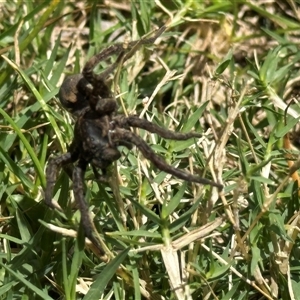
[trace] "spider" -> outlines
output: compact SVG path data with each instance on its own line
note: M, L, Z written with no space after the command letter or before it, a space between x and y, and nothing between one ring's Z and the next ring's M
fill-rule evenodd
M151 44L165 31L166 27L164 26L157 30L153 38L145 38L129 43L126 48L124 44L115 44L92 57L85 65L81 74L77 74L66 78L59 91L59 98L63 106L77 117L74 130L74 138L69 148L68 152L50 160L46 172L47 186L45 190L45 203L52 208L62 210L58 203L52 200L53 189L57 179L57 172L66 165L77 162L72 173L74 197L81 214L81 223L85 236L98 248L100 255L105 255L103 249L93 233L93 224L89 215L89 208L84 198L84 177L87 166L91 165L98 180L107 181L105 169L122 156L117 147L121 145L131 149L134 144L141 151L145 158L149 159L156 167L183 180L217 187L221 189L222 185L207 179L196 176L167 164L163 158L157 155L141 137L130 131L131 127L144 129L150 132L155 133L166 139L183 140L201 137L201 134L195 132L185 133L180 133L167 130L151 122L134 115L127 116L116 113L117 103L105 81L108 75L115 70L120 62L129 59L140 45ZM111 55L118 55L116 61L100 74L95 74L93 70L99 62L107 60ZM101 169L102 175L98 173L97 169Z

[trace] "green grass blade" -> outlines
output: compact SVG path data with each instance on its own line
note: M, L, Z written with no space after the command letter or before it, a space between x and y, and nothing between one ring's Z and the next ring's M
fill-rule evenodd
M158 225L161 224L161 220L160 217L155 214L155 213L144 206L142 205L138 202L132 199L129 200L146 216L154 222L154 223Z
M4 56L2 56L11 66L11 67L19 73L31 91L39 102L42 108L50 122L56 134L63 152L66 152L66 149L65 144L62 137L61 132L55 120L52 115L48 106L43 98L37 90L32 82L26 74L13 62ZM44 184L45 180L43 180L45 179L41 180L42 184Z
M182 214L181 215L180 217L170 224L170 225L169 229L171 233L177 230L183 226L188 220L190 220L193 213L198 207L201 200L201 198L199 198L190 208L189 210Z
M18 272L16 272L9 267L0 262L0 266L1 266L6 270L20 282L24 284L24 285L35 293L40 297L45 300L54 300L50 296L40 289L35 286L30 282L26 279L25 279L23 274L21 274Z
M115 274L120 265L126 258L130 249L130 248L124 250L119 254L109 263L107 265L102 272L98 275L96 279L91 286L89 291L82 300L92 300L101 298L104 290L106 286L110 280Z
M168 203L164 203L162 207L161 217L164 219L168 218L175 210L177 208L181 201L187 187L186 181L180 188L179 190L174 197L172 197Z
M198 108L195 112L190 115L189 115L187 120L183 126L181 131L184 132L190 132L195 125L199 122L199 120L201 117L206 108L209 103L208 101L206 102Z
M46 185L45 175L38 158L37 157L34 150L29 143L24 135L20 129L13 120L4 110L0 108L0 113L5 119L12 127L17 134L24 145L30 156L32 160L38 176L43 187L47 186ZM36 187L32 190L36 191Z

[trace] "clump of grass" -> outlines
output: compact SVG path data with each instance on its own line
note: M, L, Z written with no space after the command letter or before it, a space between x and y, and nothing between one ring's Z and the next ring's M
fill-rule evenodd
M68 3L53 1L35 6L31 4L2 3L1 45L0 104L1 124L0 140L1 220L1 299L195 299L299 299L299 206L297 144L299 114L298 93L299 63L299 15L296 2L280 3L237 1L179 1L136 2ZM111 80L122 113L137 114L167 128L187 132L193 129L203 133L202 139L184 142L168 141L140 130L139 134L171 164L199 175L220 180L226 185L221 195L211 188L185 183L157 170L135 150L123 150L123 158L115 164L109 185L97 183L89 171L86 178L86 196L96 228L110 258L108 262L102 260L85 247L82 231L79 225L80 216L72 201L72 183L65 171L60 174L54 196L63 208L64 214L49 210L43 203L43 190L46 184L44 170L49 157L65 152L73 136L74 119L61 107L56 96L64 75L79 73L87 59L112 43L137 39L154 29L155 25L168 24L168 31L152 46L140 50L133 59L120 69L120 74Z

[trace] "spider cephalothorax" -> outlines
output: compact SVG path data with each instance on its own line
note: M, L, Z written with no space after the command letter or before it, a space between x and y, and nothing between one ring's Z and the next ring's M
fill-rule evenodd
M121 44L114 45L93 56L86 64L81 74L74 75L67 78L62 85L59 94L62 105L77 117L74 132L74 138L68 152L50 160L46 171L47 185L45 192L45 203L53 208L61 209L57 202L51 200L58 170L64 165L77 162L74 168L72 178L75 199L81 213L81 222L85 234L97 247L101 254L105 254L93 234L93 227L89 215L88 206L84 198L84 175L88 164L102 171L102 176L96 178L105 180L105 169L121 156L117 146L122 145L130 149L134 145L158 168L179 178L187 181L210 185L222 188L221 184L196 176L167 164L161 157L157 155L141 137L130 131L130 127L141 128L167 139L184 140L201 137L201 134L193 132L187 133L180 133L167 130L153 123L134 115L116 115L117 104L105 82L106 78L118 65L121 60L125 61L130 58L139 45L152 44L164 31L166 27L161 27L156 33L153 38L143 39L129 43L126 48ZM115 54L118 56L115 62L99 75L95 74L93 70L98 63Z

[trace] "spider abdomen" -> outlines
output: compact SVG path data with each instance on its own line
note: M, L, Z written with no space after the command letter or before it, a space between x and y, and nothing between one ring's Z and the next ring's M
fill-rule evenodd
M80 126L76 126L75 131L75 139L80 140L82 144L81 151L81 156L84 160L98 168L104 169L110 165L114 161L118 160L121 156L121 154L117 148L117 147L111 145L108 138L108 131L105 125L107 123L105 119L106 118L86 119L82 116L75 125L80 124Z

